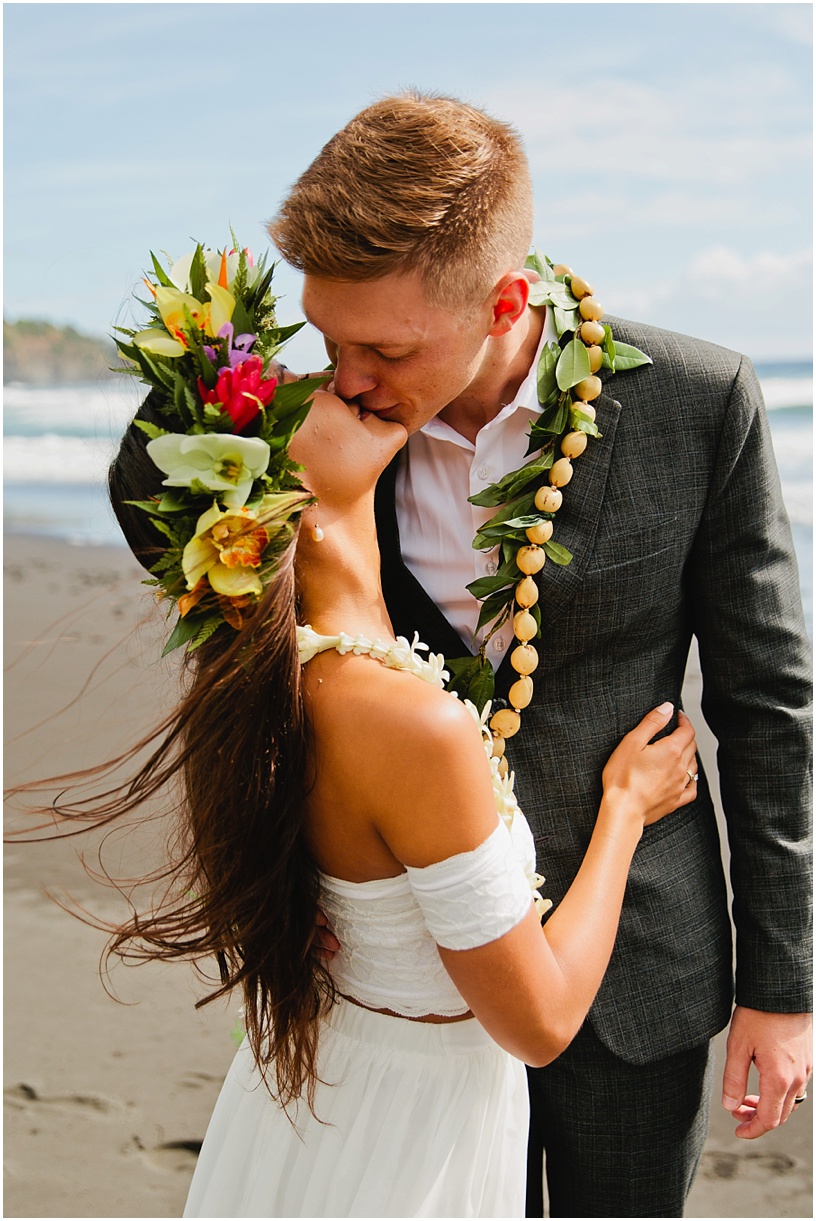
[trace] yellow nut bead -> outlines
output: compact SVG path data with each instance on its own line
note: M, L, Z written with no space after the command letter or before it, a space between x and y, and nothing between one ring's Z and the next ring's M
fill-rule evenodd
M501 734L494 732L492 735L492 756L499 758L503 756L505 752L505 739Z
M603 360L603 349L596 344L587 347L587 353L589 360L591 373L597 373L602 366Z
M553 524L551 520L546 520L534 526L529 528L525 532L529 542L539 545L543 544L551 539L553 532Z
M595 408L588 403L583 401L576 404L576 408L581 412L581 414L587 417L594 422L596 418L596 413Z
M518 673L525 676L530 674L536 669L539 660L537 651L531 644L527 643L516 647L511 654L510 663L513 669Z
M508 708L496 712L490 719L490 729L504 738L512 737L519 731L521 723L521 718L518 712Z
M535 618L525 609L515 614L513 621L513 627L516 638L522 642L526 642L533 639L538 633L538 625Z
M498 769L499 773L503 778L506 777L509 771L509 765L506 757L500 757L498 764Z
M533 605L538 601L539 595L539 590L532 576L526 576L517 585L515 591L515 599L517 604L523 608L527 608Z
M598 321L586 321L581 324L579 331L580 338L588 345L598 345L605 339L605 332L603 327Z
M569 458L564 457L554 462L549 472L549 480L552 486L557 487L561 487L565 486L570 482L573 472Z
M578 400L589 401L598 398L602 391L603 386L600 378L596 376L592 375L581 381L573 387L573 392Z
M574 459L580 457L586 448L587 442L587 436L584 432L578 431L574 431L566 434L561 443L561 451L564 456L570 459Z
M538 489L535 495L535 507L541 512L556 512L561 506L563 498L562 494L556 487L543 487Z
M536 545L522 546L516 554L516 563L521 572L529 575L537 573L543 568L546 558L544 551Z
M604 309L600 302L594 297L584 297L579 304L579 311L582 318L588 321L600 321L604 315Z
M521 676L511 687L508 694L508 698L512 706L517 709L521 710L529 706L533 696L533 680L528 676Z
M580 277L572 276L570 288L574 297L580 301L582 298L593 295L593 290L589 283Z
M558 263L554 265L552 269L554 275L559 276L564 275L568 275L572 276L572 269L567 265Z

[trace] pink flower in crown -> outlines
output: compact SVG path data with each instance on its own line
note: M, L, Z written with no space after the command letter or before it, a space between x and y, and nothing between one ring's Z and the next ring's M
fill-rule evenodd
M253 421L263 407L267 406L274 396L277 384L277 378L264 380L262 376L263 366L260 356L252 356L232 368L222 368L219 372L215 388L210 390L198 378L198 387L203 403L219 405L231 416L235 433L239 433Z

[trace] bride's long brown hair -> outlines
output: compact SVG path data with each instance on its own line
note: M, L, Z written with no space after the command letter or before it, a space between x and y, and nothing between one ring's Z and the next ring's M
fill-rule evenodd
M130 779L88 799L54 807L58 818L100 826L132 812L156 795L177 789L173 858L151 878L163 883L163 897L146 913L136 912L113 932L105 954L133 961L186 959L199 964L216 959L221 983L198 1003L200 1007L240 987L244 1004L244 1022L255 1060L269 1090L285 1105L304 1095L312 1108L316 1078L317 1020L334 999L331 979L315 942L319 874L305 844L302 822L309 767L309 727L304 707L296 634L295 527L272 580L239 631L225 625L186 659L187 683L179 702L148 737L95 773L112 771L149 748L149 756ZM130 503L159 494L161 475L146 452L146 434L131 423L108 473L111 503L128 544L139 562L149 569L164 549L163 537L153 527L149 515ZM152 392L135 417L162 425Z

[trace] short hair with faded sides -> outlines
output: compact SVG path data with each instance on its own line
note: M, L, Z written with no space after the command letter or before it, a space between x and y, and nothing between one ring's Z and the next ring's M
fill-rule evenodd
M393 273L420 272L431 304L452 309L480 304L501 275L522 267L532 239L532 193L528 164L518 133L508 124L456 99L413 92L380 100L357 115L329 141L292 188L267 231L287 262L308 275L353 282L376 280Z

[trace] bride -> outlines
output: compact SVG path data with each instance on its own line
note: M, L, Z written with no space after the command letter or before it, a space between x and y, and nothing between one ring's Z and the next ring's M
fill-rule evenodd
M126 955L217 961L221 983L213 995L242 990L247 1031L216 1105L189 1193L186 1216L523 1216L528 1098L523 1064L544 1065L559 1055L580 1028L609 962L631 858L644 827L694 799L695 737L687 719L665 737L672 705L651 710L614 751L603 773L603 798L581 871L542 931L532 837L473 710L444 690L443 662L394 637L380 587L373 493L378 477L406 440L404 428L318 391L310 411L261 376L262 300L249 290L245 257L207 273L199 247L199 268L152 287L164 327L141 332L119 347L155 385L124 437L109 478L113 505L132 550L176 601L181 615L170 643L191 642L191 681L179 705L153 735L160 744L116 809L129 808L170 780L182 780L177 855L165 904L120 929L113 948ZM171 382L192 358L221 366L187 398ZM230 320L217 330L217 308L234 310L244 291L240 317L258 333L236 337ZM330 959L322 948L318 909L325 913L341 947ZM305 490L296 488L293 463L302 465ZM176 292L191 305L172 315Z

